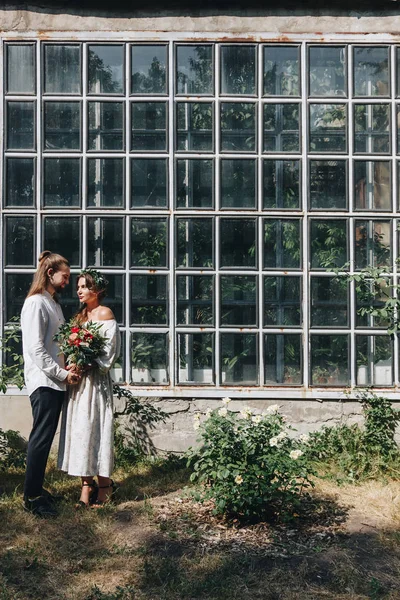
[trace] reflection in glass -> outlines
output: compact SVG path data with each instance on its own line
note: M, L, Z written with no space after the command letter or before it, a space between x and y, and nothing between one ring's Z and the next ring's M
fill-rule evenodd
M221 162L221 208L256 208L256 200L257 196L256 189L256 161L244 159L223 159Z
M356 289L356 327L377 327L387 329L390 323L389 317L386 318L382 316L374 314L375 311L383 308L386 301L391 298L393 294L391 286L392 284L390 278L382 276L379 279L379 283L370 281L358 282Z
M162 151L167 149L167 111L165 102L136 102L131 105L132 128L131 139L131 151L137 151L144 150L151 151L159 150Z
M168 223L167 219L163 218L154 219L152 218L133 218L131 221L131 267L137 267L160 268L167 266L167 249L168 231L167 227Z
M88 166L87 171L88 175L87 198L87 205L91 208L99 207L110 208L122 208L124 205L124 159L116 158L98 158L94 159L88 159Z
M105 276L108 282L107 289L107 296L102 300L102 304L108 306L113 312L117 323L124 324L125 320L124 312L125 300L125 279L124 275L114 274L107 273Z
M54 159L44 159L44 190L43 203L45 207L80 207L80 158L54 158Z
M166 77L167 69L167 45L141 45L131 45L131 94L163 94L167 93L167 81Z
M34 245L35 239L35 217L18 215L14 217L7 216L5 229L6 237L5 249L6 257L6 266L35 266L35 249Z
M311 384L314 386L327 386L331 387L342 386L347 386L349 383L349 359L348 355L349 349L349 339L348 335L332 335L320 334L311 336Z
M176 50L176 84L177 94L194 95L208 95L213 94L213 49L211 45L177 45Z
M347 162L343 160L328 160L324 161L310 160L310 209L341 209L345 210L347 207Z
M88 114L88 150L124 150L124 129L123 104L119 102L88 102L89 109Z
M167 302L167 292L168 276L160 275L138 275L136 274L131 276L131 325L166 325L168 321Z
M45 217L43 225L43 248L56 248L58 253L65 257L72 267L81 266L81 234L80 217Z
M167 171L168 163L167 159L144 159L134 158L131 162L131 208L150 207L166 207L168 203L168 191L167 184L168 180Z
M131 335L131 358L132 362L131 379L133 384L168 384L169 380L168 365L168 334L162 333L151 333L133 332Z
M189 218L187 219L177 219L177 245L176 266L190 268L213 268L213 218Z
M124 93L124 45L111 45L88 45L88 91L92 94L117 94Z
M347 141L346 137L347 127L346 106L343 104L310 104L310 152L346 152Z
M25 150L34 149L36 144L35 127L35 103L30 101L22 102L9 101L7 104L7 149L12 150Z
M329 269L342 266L348 261L348 253L347 242L348 236L346 220L325 220L311 220L310 237L311 268L320 269Z
M213 298L214 276L192 275L179 275L177 278L177 325L198 325L202 326L213 325L214 320L213 313Z
M390 221L358 220L355 223L355 263L357 269L362 269L368 266L389 266L391 263L391 249L392 245L391 238L391 225Z
M178 159L176 171L176 208L213 208L213 161L202 159Z
M220 218L220 244L221 250L220 255L221 267L244 267L255 268L257 264L256 245L256 219L244 219Z
M114 218L109 217L105 218L95 217L88 217L88 237L87 235L88 262L89 266L102 267L124 266L124 241L123 228L124 220L118 217Z
M300 184L300 162L297 160L270 160L268 159L263 161L263 205L264 209L270 208L291 209L296 209L300 208L301 197Z
M258 319L257 302L257 281L255 276L228 275L220 277L221 295L221 326L257 326Z
M264 143L263 148L264 152L300 152L300 142L299 135L300 131L299 114L299 104L286 103L284 104L273 104L269 103L264 105Z
M121 344L120 355L115 362L110 370L110 374L113 382L122 384L126 382L125 369L126 371L125 344L125 333L123 330L121 333Z
M354 71L354 96L390 96L389 79L389 47L363 47L354 47L353 65Z
M44 44L44 93L53 94L81 94L81 47L78 45Z
M355 204L357 209L366 210L391 210L391 166L389 161L355 161L354 166L355 198Z
M179 383L214 383L214 362L213 358L214 342L214 333L194 333L192 334L178 334L178 342L179 362L178 379Z
M264 278L264 327L275 326L297 326L301 324L301 287L301 278L288 276L282 277L276 277L268 276Z
M4 308L5 314L4 318L6 323L14 317L20 317L21 310L32 282L33 275L31 274L10 273L5 275L5 297Z
M234 44L236 45L225 45L221 46L221 94L248 95L254 95L256 92L256 46L242 45Z
M35 56L36 46L32 44L6 44L6 92L10 94L34 94L36 85L36 63Z
M221 103L221 150L235 152L248 152L255 151L256 147L256 105L252 103Z
M299 385L303 383L302 368L302 340L301 335L295 334L273 334L267 333L264 339L264 358L265 362L264 373L264 381L265 385L278 385L282 384L289 385Z
M237 384L258 385L258 352L257 348L258 334L224 333L221 336L221 350L222 384Z
M358 153L382 153L386 154L390 152L390 135L389 131L390 119L390 108L388 104L355 104L354 109L355 135L354 142L354 151Z
M301 267L301 242L300 219L292 219L288 220L280 219L264 219L264 268L272 268L297 269Z
M81 117L81 106L80 102L45 102L44 107L44 150L79 150L81 143L80 123Z
M316 327L344 327L349 325L348 306L348 284L345 278L340 279L335 277L311 277L311 326Z
M176 105L177 115L177 151L213 151L213 105L210 103L181 102Z
M5 172L6 170L5 183L6 192L5 197L5 203L7 207L33 207L35 200L35 160L32 158L14 158L8 157L6 160Z
M346 52L344 47L324 46L313 46L309 48L309 60L310 64L309 81L309 92L311 96L347 96L347 87L345 78L346 66Z
M300 96L300 77L299 46L280 46L264 46L264 95L273 96Z
M356 383L360 386L393 386L393 345L391 339L388 335L379 335L375 336L361 335L356 335L356 354L357 374Z

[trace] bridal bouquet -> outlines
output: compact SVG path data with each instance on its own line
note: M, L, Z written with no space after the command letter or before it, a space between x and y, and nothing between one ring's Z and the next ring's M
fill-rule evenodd
M60 327L58 332L53 339L59 343L60 353L65 355L67 365L75 364L79 367L91 366L93 360L99 356L104 349L107 338L100 333L101 323L88 322L79 326L73 319Z

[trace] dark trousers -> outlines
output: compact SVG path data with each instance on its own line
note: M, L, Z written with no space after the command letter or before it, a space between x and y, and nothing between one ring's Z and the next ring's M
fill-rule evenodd
M40 387L31 394L30 398L33 417L33 424L31 433L29 439L27 453L27 463L24 490L24 496L35 497L41 495L46 466L50 450L57 428L60 414L65 395L65 392L56 390L46 387Z

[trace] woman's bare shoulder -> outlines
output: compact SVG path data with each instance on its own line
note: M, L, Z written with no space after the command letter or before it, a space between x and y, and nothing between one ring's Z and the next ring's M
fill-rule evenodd
M114 315L112 311L109 307L105 306L100 306L96 314L96 319L105 321L108 320L113 320L115 319Z

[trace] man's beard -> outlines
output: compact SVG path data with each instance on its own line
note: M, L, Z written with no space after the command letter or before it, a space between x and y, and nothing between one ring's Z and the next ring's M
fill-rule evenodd
M53 287L56 293L58 294L62 293L63 289L64 291L64 286L61 285L63 284L58 285L58 286L54 284L53 283Z

